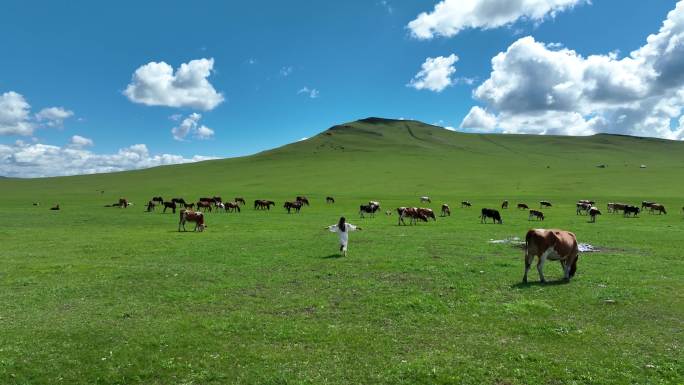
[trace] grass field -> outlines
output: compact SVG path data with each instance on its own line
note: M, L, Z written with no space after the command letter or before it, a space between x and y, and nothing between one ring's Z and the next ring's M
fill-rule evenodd
M684 318L684 215L684 143L606 135L581 138L460 134L410 121L370 120L338 126L311 139L249 157L113 174L28 180L0 179L0 239L4 239L0 262L0 384L684 384L682 353ZM577 277L564 285L559 264L546 264L547 284L540 286L535 268L530 273L531 283L522 286L523 250L504 244L488 244L488 240L522 236L529 227L555 227L575 231L579 241L597 245L603 252L580 255ZM277 201L270 213L244 208L240 214L208 213L205 233L177 233L178 215L143 212L144 203L154 195L192 199L215 194ZM451 204L453 216L417 226L397 227L397 216L359 219L358 204L379 199L384 209L418 205L420 195L431 195L436 212L443 201ZM603 210L609 200L636 203L646 199L665 203L669 214L626 218L606 213L594 225L573 210L577 199L595 199ZM504 225L480 224L478 216L481 207L497 207L503 199L537 208L540 199L554 202L543 224L528 222L526 211L503 210ZM342 215L365 230L351 234L349 257L338 257L336 235L322 229ZM281 203L299 194L307 195L313 203L298 215L286 215ZM102 207L125 196L136 205L127 209ZM471 200L473 209L459 209L460 200ZM327 194L337 198L334 206L323 203ZM55 202L63 208L57 212L47 210Z

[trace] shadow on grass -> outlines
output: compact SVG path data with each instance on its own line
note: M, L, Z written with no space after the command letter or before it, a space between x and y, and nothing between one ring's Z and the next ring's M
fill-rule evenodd
M320 257L323 259L336 259L344 257L341 254L337 253L335 254L329 254L331 255Z
M563 279L559 279L561 280L549 281L543 283L539 281L534 281L526 283L521 282L511 285L511 288L522 289L528 289L534 287L554 286L567 284L570 283L566 281Z

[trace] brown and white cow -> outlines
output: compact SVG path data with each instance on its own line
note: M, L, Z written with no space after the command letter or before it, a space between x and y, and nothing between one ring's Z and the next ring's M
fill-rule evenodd
M431 203L431 200L429 196L423 196L421 197L420 198L420 202L423 203Z
M597 222L596 221L596 217L603 214L601 212L597 207L593 206L589 209L590 222L593 223Z
M543 212L542 212L538 210L529 210L529 213L528 220L533 220L531 219L535 218L542 221L545 219L544 216Z
M423 215L427 218L432 218L434 222L435 220L436 222L436 217L432 209L428 208L417 208L418 212Z
M396 209L399 217L398 224L399 225L403 224L406 225L404 218L409 218L409 223L412 225L417 224L417 221L420 220L424 222L428 222L427 216L421 213L418 208L412 207L413 208L401 207Z
M180 217L178 231L180 232L182 226L183 231L187 231L185 228L185 222L195 222L195 227L193 231L197 231L201 232L207 227L204 221L204 214L201 212L197 212L189 210L180 210Z
M591 204L584 202L581 201L576 204L576 215L582 215L583 213L586 214L588 213L592 206Z
M449 208L448 204L442 204L441 209L441 215L442 217L449 216L451 215L450 206Z
M650 213L658 212L660 214L667 214L666 210L663 204L654 203L649 206Z
M546 282L543 273L543 267L546 260L559 261L563 268L565 281L569 281L575 274L577 269L577 262L579 250L575 234L567 231L554 229L550 230L540 229L532 229L527 232L525 240L525 270L523 279L523 283L527 283L528 279L528 272L535 257L538 257L537 269L542 283Z

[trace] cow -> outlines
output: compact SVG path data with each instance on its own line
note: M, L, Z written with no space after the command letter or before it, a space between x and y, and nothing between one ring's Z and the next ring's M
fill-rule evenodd
M461 204L461 208L468 208L472 207L472 204L468 201L462 201Z
M493 209L483 208L481 211L481 223L486 223L486 219L488 218L492 218L493 219L493 223L497 223L502 224L502 219L500 214L497 210Z
M50 208L50 210L51 210L55 211L60 210L60 206L61 205L57 204L56 205Z
M542 200L542 201L538 202L540 203L540 208L544 208L544 207L548 208L552 207L552 206L551 202Z
M238 204L245 205L246 203L244 199L245 198L239 197L235 197L234 200L234 202Z
M576 205L576 215L582 215L582 213L587 214L592 206L591 204L582 202L578 202Z
M219 196L213 196L212 199L215 205L218 205L218 203L223 203L223 201L221 197Z
M537 269L542 283L546 282L543 272L543 267L546 260L559 261L564 271L564 279L567 283L575 275L577 268L577 262L579 251L575 234L571 232L560 230L531 229L527 233L525 239L525 270L522 282L528 283L528 272L535 257L538 257Z
M228 212L235 212L235 211L239 212L241 211L240 206L237 202L227 202L223 205L225 205L225 211Z
M371 217L374 217L376 212L380 209L380 206L378 202L371 201L369 204L364 205L360 205L359 209L359 213L361 218L364 218L364 214L370 214Z
M582 199L584 200L579 200L578 203L586 203L593 206L594 204L595 206L595 201L591 200L586 200Z
M120 198L118 202L118 206L121 208L127 208L129 205L129 203L127 199L125 198Z
M292 202L286 201L283 206L287 211L289 215L293 209L295 213L299 213L303 205L304 204L300 201L296 201Z
M643 210L644 209L650 208L653 204L657 204L655 202L647 201L642 201L641 209Z
M218 210L225 210L225 204L222 202L217 202L219 203L215 203L215 208Z
M423 196L421 197L420 198L420 202L423 203L431 203L431 200L429 196Z
M171 202L176 203L178 205L183 205L187 202L182 198L172 198Z
M187 209L194 210L195 206L195 203L186 203L182 205L185 207L183 208Z
M538 220L544 221L544 216L543 212L536 210L529 210L529 212L528 221L534 219L532 218L536 218Z
M203 209L205 213L208 210L210 213L212 210L212 203L211 201L201 200L197 202L196 203L197 210L198 212Z
M422 213L416 207L411 208L401 207L396 209L399 217L398 225L406 225L404 218L409 218L409 223L412 225L416 225L418 220L425 222L428 222L428 219L426 215Z
M164 214L168 208L172 209L172 212L175 214L177 206L176 202L172 201L170 202L163 202L164 207L163 212Z
M612 213L616 213L620 211L622 211L624 212L625 207L629 205L622 203L613 203L613 208Z
M610 201L607 205L607 212L609 213L613 213L615 210L615 203L611 202Z
M527 204L523 203L518 203L517 206L518 209L524 210L528 210L529 208Z
M207 202L211 204L212 204L216 201L213 200L213 198L206 197L202 197L197 200L200 202Z
M625 217L630 215L630 214L635 217L637 217L641 211L639 207L630 205L627 205L624 207L623 216L625 216Z
M197 212L184 209L180 211L180 217L178 229L179 233L181 230L181 226L183 229L183 231L187 231L185 228L185 222L194 222L195 226L194 231L202 232L207 226L204 221L204 214L201 212Z
M268 200L255 200L254 203L254 209L269 210L271 206L275 206L275 202Z
M148 212L151 212L155 210L156 205L155 202L151 200L152 201L148 201L146 208L147 213Z
M449 216L451 215L450 206L449 208L448 204L442 204L441 207L441 215L442 217Z
M434 213L432 209L428 208L417 208L418 212L423 215L427 218L432 218L434 222L435 220L436 222L436 218Z
M504 209L508 209L509 205L509 201L508 200L504 200L502 203L501 208Z
M297 196L296 198L296 202L300 202L304 205L308 206L310 205L309 202L308 198L304 196Z
M164 201L164 199L160 196L155 196L157 197L153 197L151 201L155 203L155 204L162 205Z
M603 214L601 212L597 207L593 206L589 209L590 222L593 223L597 222L596 221L596 217Z
M652 213L656 211L660 214L667 214L666 210L663 204L654 203L650 205L649 210L650 208L650 213Z
M326 203L329 204L333 204L335 203L335 199L333 197L329 196L327 197L326 198Z

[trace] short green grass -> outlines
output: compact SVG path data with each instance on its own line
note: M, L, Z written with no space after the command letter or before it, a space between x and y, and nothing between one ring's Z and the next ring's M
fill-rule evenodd
M604 135L582 138L456 134L414 122L368 121L339 126L312 139L251 157L115 174L46 179L0 181L0 213L4 219L0 232L0 384L683 384L682 331L684 324L684 218L684 144ZM520 285L523 271L522 250L509 245L489 244L488 240L523 236L528 227L572 229L580 240L602 248L604 252L581 255L576 278L562 285L560 265L551 262L545 267L550 284L540 285L534 268L529 285ZM214 194L274 200L279 204L268 213L245 208L240 214L208 213L205 233L177 233L177 215L143 212L143 205L152 195L196 197ZM668 206L668 215L648 215L633 219L606 213L593 225L573 211L577 199L597 199L602 209L608 201L656 200ZM451 204L453 216L417 226L398 227L396 215L384 216L385 209L418 204L418 196L431 195L436 212L443 201ZM536 207L541 198L554 202L544 223L528 223L525 211L503 210L504 225L479 224L480 207L497 207L503 199ZM351 234L349 257L338 257L336 235L322 229L342 215L365 230ZM313 203L298 215L286 215L281 202L305 193ZM358 204L379 199L384 209L376 218L358 219ZM136 204L128 209L102 207L124 196ZM471 200L473 209L460 209L460 200ZM323 203L328 194L338 199L334 206ZM61 212L47 210L52 203L61 203Z

